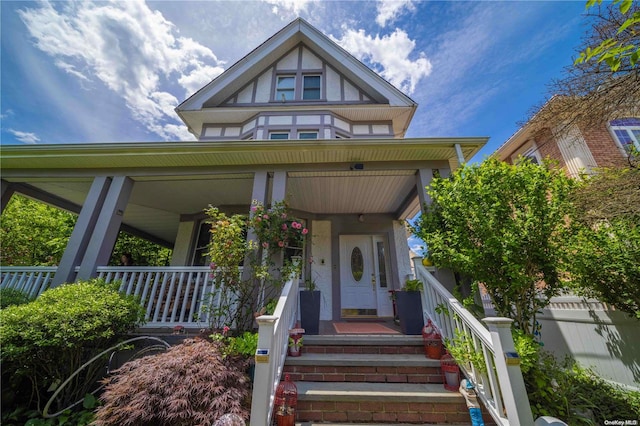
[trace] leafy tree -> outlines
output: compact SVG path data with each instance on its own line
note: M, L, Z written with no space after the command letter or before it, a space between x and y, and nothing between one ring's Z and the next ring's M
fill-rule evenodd
M640 112L640 69L638 62L640 51L640 4L629 0L616 0L601 6L601 0L589 0L588 6L599 3L586 18L591 24L584 37L575 63L565 68L562 77L551 82L548 87L551 101L533 108L529 122L538 129L549 128L557 132L576 125L582 128L598 127L611 120L625 116L637 116Z
M550 298L558 294L563 285L560 279L561 255L567 229L565 218L570 206L568 198L574 183L560 170L524 161L512 166L491 158L478 165L467 165L457 170L450 179L435 178L428 192L432 199L432 204L425 207L425 212L417 221L413 232L427 244L429 254L436 265L449 268L484 284L499 315L512 318L516 327L531 335L537 311L548 304Z
M572 197L575 207L573 218L574 235L567 247L569 252L567 267L570 274L570 280L579 292L614 305L619 309L640 319L640 233L640 168L625 168L621 169L602 170L596 175L587 179L575 192Z
M14 193L2 214L0 225L0 239L1 243L0 264L6 266L35 266L58 265L61 259L76 222L77 215ZM125 232L120 232L116 242L110 264L119 265L121 253L133 253L137 264L155 266L169 265L171 250Z
M2 214L0 230L0 237L2 248L0 255L0 261L2 265L40 266L58 264L74 227L76 218L73 214L47 205L20 195L16 194L10 200Z
M628 18L619 25L615 34L606 34L610 36L603 40L598 44L587 48L581 52L575 63L579 64L594 60L598 62L605 62L613 73L621 69L631 69L636 67L640 58L640 42L638 44L640 20L640 10L632 10L633 0L613 0L613 5L618 5L618 9L621 15ZM596 4L601 5L603 0L587 0L587 8L591 8Z

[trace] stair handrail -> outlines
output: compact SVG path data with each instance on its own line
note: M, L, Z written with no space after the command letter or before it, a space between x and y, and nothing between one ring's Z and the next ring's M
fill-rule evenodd
M507 318L487 318L483 320L488 325L489 330L449 292L422 264L420 259L414 259L414 269L416 277L423 283L422 300L425 320L430 319L439 329L443 339L470 339L469 343L476 352L482 354L484 365L471 362L458 362L464 374L474 385L479 398L497 424L503 426L525 426L534 425L533 416L521 371L510 328L512 320Z
M266 426L271 424L276 389L280 381L287 353L289 330L293 328L297 317L299 285L299 278L295 275L284 285L273 315L262 315L256 318L258 325L258 340L254 378L250 422L250 426Z

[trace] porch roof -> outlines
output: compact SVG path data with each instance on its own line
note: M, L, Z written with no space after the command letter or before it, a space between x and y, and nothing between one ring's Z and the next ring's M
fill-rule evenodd
M221 142L217 141L3 146L0 161L3 181L12 184L15 191L76 213L80 211L95 176L129 176L135 182L123 219L124 229L167 245L174 244L180 222L201 213L209 204L244 212L251 200L254 172L286 170L288 174L287 193L291 207L312 217L330 214L390 214L399 219L413 216L419 209L415 172L421 168L457 168L455 144L459 144L466 159L471 158L486 142L487 138L417 138L411 139L288 140L281 141L261 140Z

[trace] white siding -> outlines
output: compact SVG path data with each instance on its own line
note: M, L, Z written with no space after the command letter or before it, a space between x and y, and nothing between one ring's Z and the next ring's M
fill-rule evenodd
M326 96L328 101L341 101L341 87L340 83L341 77L331 68L327 68L326 73Z
M386 135L390 134L390 130L389 125L374 125L372 126L373 130L373 134L386 134Z
M272 70L271 68L266 72L264 73L258 78L255 102L260 103L264 103L269 101L271 92L272 76Z
M323 64L322 60L320 59L310 51L304 47L302 57L302 69L318 69L322 68Z
M300 125L319 125L321 122L321 116L317 115L301 115L296 118L296 123Z
M360 99L359 94L359 90L348 82L344 80L344 100L347 101L359 101Z
M238 103L251 103L252 101L253 88L253 84L254 83L250 84L240 92L238 93L237 102Z
M298 65L298 49L296 49L281 59L277 64L277 70L292 70L297 69Z
M255 128L256 122L257 121L253 120L244 125L242 129L242 133L245 133Z
M269 117L269 125L291 125L293 121L292 116L273 116Z
M334 125L335 127L345 131L347 132L351 132L351 127L349 123L344 121L337 118L334 118ZM368 128L367 131L368 133Z
M359 124L357 125L353 125L353 134L357 134L360 135L365 134L369 134L369 125L363 125Z
M221 136L221 131L223 130L219 127L209 127L205 129L204 137L217 137Z
M225 137L232 137L239 136L240 134L240 127L229 127L225 129Z

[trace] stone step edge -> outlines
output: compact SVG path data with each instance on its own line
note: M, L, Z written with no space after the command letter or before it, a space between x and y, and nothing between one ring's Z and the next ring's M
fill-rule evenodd
M298 400L305 401L373 401L396 402L424 402L457 403L464 400L460 393L445 390L442 384L380 383L344 382L308 382L300 381L295 383L298 393Z
M423 341L421 335L399 335L389 334L387 335L304 335L304 345L307 346L394 346L423 346Z
M299 365L328 366L342 366L346 367L353 366L391 366L414 367L440 367L440 361L435 359L430 359L420 354L361 354L339 353L304 353L298 357L287 356L285 365L291 365L295 366Z

